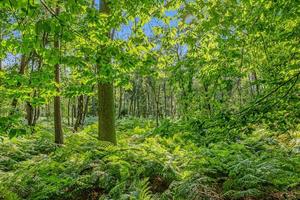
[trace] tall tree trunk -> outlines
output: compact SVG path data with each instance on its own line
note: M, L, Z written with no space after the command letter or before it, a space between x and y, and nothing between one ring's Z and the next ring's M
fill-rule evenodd
M98 111L98 124L99 138L100 140L112 142L114 144L118 143L117 142L116 138L115 125L115 110L114 112L115 107L114 103L113 82L105 83L98 81L97 85L98 91L98 104L99 102ZM106 1L102 0L101 3L100 12L108 14L110 13L109 8ZM107 34L111 37L110 33ZM110 62L110 58L109 61L107 62Z
M98 83L98 88L99 112L98 110L99 118L99 122L98 120L99 126L99 139L102 140L111 142L115 144L116 144L115 123L114 105L113 88L113 84L111 83Z
M59 86L60 82L60 66L58 62L55 66L55 76L56 90L57 94L54 98L54 117L55 139L55 143L59 144L63 144L64 143L63 138L62 124L61 113L61 105L60 90ZM55 35L54 44L54 49L55 47L58 52L60 48L59 36L60 38L59 34L57 34ZM55 11L56 15L57 17L60 11L59 7L57 6Z

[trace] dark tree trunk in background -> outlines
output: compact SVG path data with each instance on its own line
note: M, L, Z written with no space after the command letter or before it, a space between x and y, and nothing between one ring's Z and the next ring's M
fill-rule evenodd
M26 56L24 55L22 55L21 58L19 71L19 75L24 75L25 73L26 66L27 66L30 59L30 57L26 58ZM12 109L10 113L11 115L14 114L18 103L18 99L16 98L15 97L12 101L11 105ZM19 81L17 84L18 87L22 85L21 84Z
M141 97L140 99L141 95L141 84L142 84L140 79L138 79L137 89L136 94L136 113L137 117L140 117L140 101Z
M84 96L82 95L81 94L78 98L77 103L78 101L77 108L77 116L76 121L74 126L74 130L77 131L78 131L78 128L81 127L82 123L83 114L84 104Z
M171 89L170 100L170 115L173 119L174 114L173 111L174 110L173 105L173 89Z
M64 143L63 136L62 124L61 109L61 103L60 90L59 86L57 86L56 89L57 94L54 98L54 119L55 137L55 143L59 144L63 144ZM55 66L54 75L55 73L55 81L56 85L58 85L60 84L60 66L58 62ZM55 35L54 44L54 49L55 47L58 52L60 48L59 36L60 38L59 34L57 34ZM60 11L58 5L55 11L57 17Z
M0 44L2 41L2 31L0 26ZM2 61L0 57L0 72L2 69Z
M83 125L85 122L86 117L88 112L88 108L90 97L91 96L86 96L86 99L84 107L83 115L81 124Z
M71 110L71 125L73 126L74 125L74 121L76 110L76 108L74 104L73 103L72 101Z
M26 115L27 123L29 126L33 126L34 113L34 109L32 105L28 102L26 102L26 109L27 117Z
M91 112L92 116L97 116L97 100L93 95L92 100L91 105L92 103L91 108Z
M34 122L34 111L35 109L32 104L28 101L26 101L26 115L27 123L29 126L33 126L35 125ZM34 57L32 60L31 71L30 73L32 74L34 70ZM33 97L36 97L37 96L37 92L38 91L34 90L33 95ZM29 83L30 85L32 81L31 79L31 75L30 77ZM30 96L31 96L31 93L27 94Z
M70 125L70 98L68 99L67 110L67 121L69 127Z
M260 93L259 84L256 82L258 81L256 72L254 70L252 73L253 80L255 83L255 91L258 96Z
M164 117L167 117L168 113L167 106L167 90L166 81L164 80L163 88L164 98Z
M35 106L34 113L33 122L33 126L35 126L37 122L38 118L39 120L40 114L40 108L38 105L36 108Z
M122 87L120 87L119 90L119 97L118 112L118 118L121 118L122 106L123 92Z
M147 104L146 108L148 109L146 109L147 115L148 117L149 115L152 111L151 110L151 103L150 94L150 90L148 86L148 83L147 86Z
M160 125L159 124L160 112L160 106L159 108L160 104L160 83L158 86L157 96L155 93L156 98L155 96L156 106L156 126Z

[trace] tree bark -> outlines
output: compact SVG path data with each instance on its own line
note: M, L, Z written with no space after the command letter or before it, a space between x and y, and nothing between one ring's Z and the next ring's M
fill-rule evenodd
M40 108L38 105L36 108L35 106L34 115L33 122L33 126L35 126L37 122L38 118L39 120L40 112Z
M97 84L98 92L98 124L99 138L100 140L112 142L114 144L118 143L117 142L116 138L115 125L115 111L113 87L113 82L104 83L99 80ZM101 3L100 12L108 14L110 13L109 8L106 1L102 0ZM109 32L108 34L111 39L111 36ZM110 58L109 61L107 62L110 62Z
M99 102L98 113L99 135L99 139L102 140L111 142L116 145L115 123L114 105L113 88L113 84L111 83L98 83L98 98Z
M60 144L64 144L62 127L61 110L61 105L60 90L59 86L60 82L60 66L58 62L55 66L55 68L54 72L55 76L56 90L57 93L55 97L54 98L54 119L55 137L55 143ZM55 47L58 52L60 48L59 35L59 33L55 35L54 44L54 49ZM58 6L57 5L55 12L57 17L58 13L59 15L60 10Z
M33 122L34 112L33 114L34 110L34 109L32 105L28 102L26 102L26 110L27 114L26 119L27 119L27 123L29 126L33 126Z

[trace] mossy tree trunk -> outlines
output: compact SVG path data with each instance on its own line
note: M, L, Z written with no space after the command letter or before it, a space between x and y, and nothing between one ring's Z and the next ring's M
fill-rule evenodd
M100 81L99 80L97 85L98 91L98 129L99 139L105 141L111 142L115 145L117 143L116 139L115 124L115 115L114 98L113 87L113 83L112 81L107 83L107 82L104 83ZM106 1L102 0L101 3L99 11L103 13L109 14L109 8ZM109 31L108 31L107 35L110 35Z
M112 142L114 144L116 144L115 122L115 120L114 101L113 90L113 84L111 83L98 83L98 95L99 105L98 109L99 137L100 140Z

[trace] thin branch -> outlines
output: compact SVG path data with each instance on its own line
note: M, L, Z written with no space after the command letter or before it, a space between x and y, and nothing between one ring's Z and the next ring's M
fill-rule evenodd
M257 105L267 98L269 97L276 92L282 87L291 81L296 77L297 77L297 80L300 74L300 72L297 73L297 74L293 76L289 79L286 81L282 83L276 88L274 89L270 92L261 98L259 99L250 106L237 113L234 114L241 114L248 110L256 105Z

